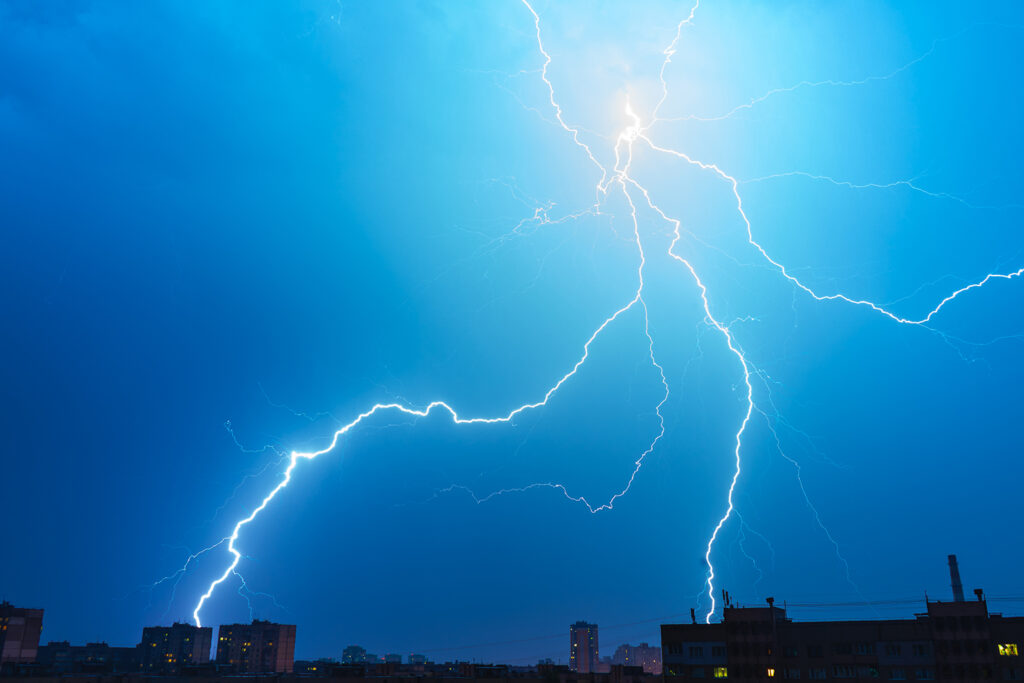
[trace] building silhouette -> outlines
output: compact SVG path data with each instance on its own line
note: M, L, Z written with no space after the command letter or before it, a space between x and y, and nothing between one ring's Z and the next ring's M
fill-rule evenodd
M634 666L640 666L645 673L656 674L662 674L662 655L661 648L657 646L651 646L644 642L637 646L626 644L620 645L616 650L611 661L611 665Z
M212 637L212 627L200 627L190 624L176 622L171 626L144 627L141 642L138 647L140 670L145 673L161 673L168 674L179 673L184 667L209 663Z
M67 641L52 641L47 644L39 647L36 662L42 669L55 674L103 674L136 672L140 669L139 658L141 647L113 647L105 643L89 643L85 645L72 645Z
M254 620L251 624L238 624L220 625L218 634L216 660L218 666L239 673L291 673L293 669L296 626L274 623L267 621Z
M0 665L7 664L13 665L31 663L35 661L42 628L43 609L17 607L3 600L0 604Z
M599 666L598 625L579 621L570 626L570 652L569 667L571 671L579 673L597 673Z
M721 623L669 625L661 626L665 678L726 678L736 681L766 681L771 679L924 680L953 681L1024 680L1024 666L1019 655L1024 644L1024 617L1007 617L989 612L982 590L975 590L976 600L964 601L955 557L950 556L951 582L955 598L953 602L926 601L926 611L912 619L890 620L795 622L768 597L767 607L739 607L726 603Z
M329 658L320 658L315 660L295 660L293 667L293 673L302 676L325 676L338 667L339 661Z
M367 652L365 648L357 645L349 645L343 650L341 663L348 664L354 664L365 663L367 660Z

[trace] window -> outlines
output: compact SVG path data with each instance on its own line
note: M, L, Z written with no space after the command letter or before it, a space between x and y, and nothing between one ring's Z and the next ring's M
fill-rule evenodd
M728 678L728 672L727 667L714 667L713 674L714 678Z
M783 677L786 679L795 680L801 678L801 670L798 668L787 668L783 673Z
M808 653L808 657L813 658L819 658L823 657L823 645L808 645L807 649Z
M918 680L934 680L934 671L930 669L916 669L915 672L915 678Z
M703 646L689 646L689 658L703 658Z
M712 646L712 657L726 657L727 655L726 646Z
M694 678L705 678L705 673L703 667L694 667L691 672L691 676Z
M997 645L998 654L1002 656L1019 656L1018 645L1015 643L1005 643Z
M913 646L913 656L926 656L930 654L930 648L928 643L915 643Z
M816 680L823 680L827 679L827 670L824 668L810 668L809 671L809 678Z
M766 673L768 678L774 678L775 676L775 669L773 668L767 668Z
M849 643L834 643L834 650L835 654L844 655L848 655L852 653L852 645Z
M799 648L795 646L787 646L783 648L783 653L784 657L791 658L795 658L799 656Z
M907 680L906 673L905 669L892 669L889 676L890 680Z
M875 644L868 642L858 642L855 648L856 654L861 655L871 655L875 654Z
M886 643L886 655L891 656L899 656L901 653L901 643Z

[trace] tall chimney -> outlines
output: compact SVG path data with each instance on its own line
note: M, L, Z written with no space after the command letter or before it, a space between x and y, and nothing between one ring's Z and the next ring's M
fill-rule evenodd
M958 566L957 559L955 554L948 555L949 570L954 601L961 602L965 601L963 589Z

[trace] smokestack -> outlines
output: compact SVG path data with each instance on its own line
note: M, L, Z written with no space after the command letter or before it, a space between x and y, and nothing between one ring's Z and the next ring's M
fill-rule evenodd
M963 589L958 566L957 559L955 554L948 555L949 570L954 601L961 602L965 601Z
M691 607L690 612L691 620L693 624L696 624L695 609Z

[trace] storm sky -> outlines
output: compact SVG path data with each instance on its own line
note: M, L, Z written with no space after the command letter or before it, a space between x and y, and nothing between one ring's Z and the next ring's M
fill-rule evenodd
M592 333L637 293L640 239L645 251L644 308L634 305L593 339L586 362L544 405L503 424L456 425L441 411L419 419L384 410L346 434L334 451L296 466L292 481L238 537L241 579L231 575L202 608L206 626L262 618L298 624L297 657L336 656L350 642L383 652L528 663L567 657L567 624L582 619L598 622L603 655L622 642L658 642L658 624L707 611L705 545L724 511L746 399L743 366L706 314L694 276L668 253L674 227L643 202L633 216L621 183L595 190L633 111L647 124L663 93L659 74L689 2L536 2L550 81L564 121L594 153L595 164L556 118L532 13L522 2L146 2L0 2L0 390L5 514L0 598L46 610L43 639L136 644L144 625L191 620L198 598L231 561L222 545L181 569L189 555L218 542L280 482L289 452L323 449L337 429L379 402L421 407L441 399L467 417L500 415L538 400L578 362ZM922 604L835 605L949 596L945 555L957 552L966 586L999 597L1019 596L1024 281L996 280L957 296L924 326L900 324L866 306L811 298L751 245L730 182L638 140L628 173L682 229L675 248L706 285L709 308L749 363L755 408L744 434L734 508L712 550L717 585L745 605L787 600L793 618L909 616ZM665 72L667 95L645 136L734 177L754 236L772 258L817 293L872 301L904 318L919 319L964 285L1024 267L1020 158L1024 6L1015 3L775 2L704 0L681 30ZM573 496L600 506L621 490L656 435L665 431L614 508L593 514ZM992 601L993 609L1015 614L1021 603Z

